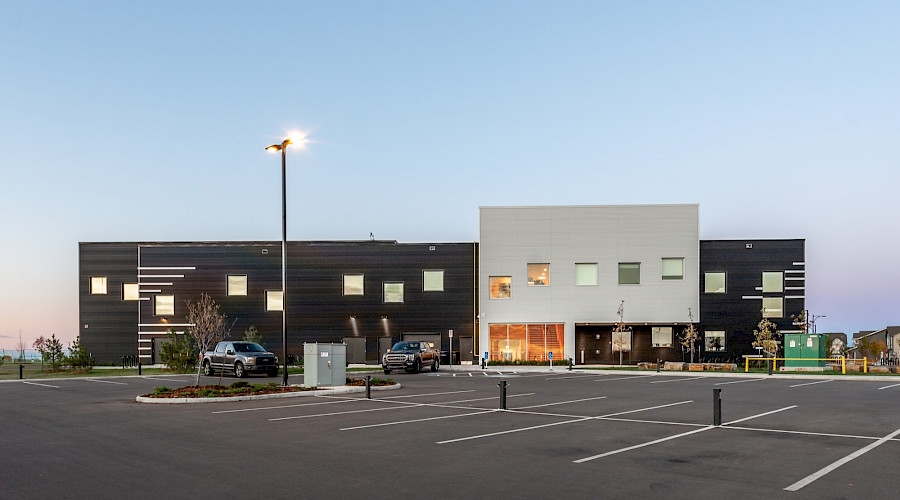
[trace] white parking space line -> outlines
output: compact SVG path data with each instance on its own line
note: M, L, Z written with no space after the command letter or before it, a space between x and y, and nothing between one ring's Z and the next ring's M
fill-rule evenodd
M213 411L212 414L219 414L234 413L267 410L308 406L332 404L351 403L349 402L359 401L359 399L345 399L347 400L317 402L311 403L304 403L288 405L263 407L247 408L228 410Z
M900 433L900 428L884 437L845 457L798 481L783 489L787 491L798 491L807 485L824 476L843 465L864 454L892 439Z
M705 426L705 427L663 438L615 450L573 461L575 463L582 463L633 450L642 448L656 444L714 429L717 426ZM796 407L797 406L791 406L747 417L730 422L722 425L727 425L761 417Z
M879 387L878 390L886 389L894 387L900 386L900 384L892 384L894 385L882 386L884 387Z
M742 383L749 382L753 382L766 380L768 380L764 378L761 378L757 379L749 379L733 381L727 382L723 382L714 384L712 384L717 386L720 385L724 385Z
M55 388L59 389L61 387L52 385L38 383L32 382L23 381L22 383L24 384L33 385L51 388Z
M293 420L319 417L371 412L378 411L384 411L427 406L433 407L456 408L471 410L471 407L454 407L448 405L459 403L498 399L496 396L487 397L453 401L442 403L410 403L390 400L389 401L374 399L370 401L382 402L386 402L404 405L405 406L394 406L383 408L375 408L359 410L353 410L342 412L325 413L319 414L293 416L268 419L272 421ZM507 397L520 397L533 395L534 393L521 394L511 395Z
M594 378L603 375L599 375L582 374L582 375L564 376L560 376L548 377L544 380L558 380L573 379L590 378Z
M593 382L600 382L620 380L626 380L635 379L654 376L655 375L638 375L634 376L629 376L609 378L599 378Z
M152 380L156 380L172 382L186 383L187 381L179 379L166 378L156 377L146 376L141 377L144 379Z
M571 420L534 426L524 428L514 429L448 440L436 442L439 444L446 444L471 440L537 429L579 422L632 413L689 403L694 401L684 401L674 403L614 413L599 416L577 417L569 415L558 415L534 412L514 411L508 413L536 414L549 415L567 418L574 418Z
M454 418L486 414L501 411L497 409L487 409L481 411L470 413L433 417L407 420L403 421L390 422L358 426L338 429L341 431L354 430L377 427L398 425L412 423L428 421Z
M811 382L807 383L797 384L789 386L791 388L799 387L804 386L819 384L823 383L834 382L834 380L823 380L819 381Z
M441 395L454 394L474 392L477 390L473 389L471 390L464 390L450 391L431 393L408 395L380 397L376 399L393 399L408 398Z
M697 376L699 377L690 377L677 379L663 380L650 382L651 384L666 383L673 382L688 381L702 379L707 377L703 377Z
M85 378L81 380L84 380L94 382L95 382L120 385L128 385L127 383L111 381L97 379L91 378Z
M567 404L585 401L603 399L607 398L605 395L600 397L595 397L566 401L551 403L526 406L519 408L515 408L512 410L517 410L535 408Z

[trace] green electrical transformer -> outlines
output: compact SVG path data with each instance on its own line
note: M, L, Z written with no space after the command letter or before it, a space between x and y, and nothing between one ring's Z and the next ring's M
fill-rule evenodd
M827 335L823 334L784 334L784 340L785 358L787 358L784 365L786 369L795 368L824 367L825 363L827 345Z

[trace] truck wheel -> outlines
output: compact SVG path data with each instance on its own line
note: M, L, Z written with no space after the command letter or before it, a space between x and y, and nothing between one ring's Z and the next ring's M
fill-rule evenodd
M208 360L203 362L203 374L206 376L210 376L212 375L212 371L211 366L209 361Z
M245 372L243 364L240 362L236 362L234 366L234 373L237 378L242 378L245 376Z
M421 369L421 361L419 360L417 360L415 364L413 369L413 373L420 373Z
M432 372L437 372L439 369L439 360L436 358L435 358L431 368Z
M384 374L390 374L391 372L392 371L388 369L384 369Z

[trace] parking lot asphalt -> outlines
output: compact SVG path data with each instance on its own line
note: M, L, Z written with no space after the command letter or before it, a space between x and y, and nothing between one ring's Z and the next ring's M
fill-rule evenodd
M194 382L190 375L25 381L0 383L1 471L0 497L114 498L267 497L462 497L685 498L833 498L894 497L900 481L891 471L900 460L900 387L884 381L801 380L772 377L744 378L660 376L617 372L479 372L391 375L403 389L365 395L327 396L200 405L145 405L133 400L159 386L176 387ZM721 389L723 425L713 426L713 389ZM508 382L507 411L499 410L499 382ZM273 380L253 377L251 383Z

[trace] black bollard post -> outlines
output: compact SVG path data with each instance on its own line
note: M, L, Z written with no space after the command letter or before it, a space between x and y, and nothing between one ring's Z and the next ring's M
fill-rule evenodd
M507 381L503 380L498 385L500 388L500 409L505 410L507 409L506 399L507 391L507 385L508 385Z
M366 375L366 380L365 378L366 386L366 397L367 399L371 399L371 375Z
M141 362L139 358L138 358L137 362L138 374L141 375Z
M772 359L774 358L769 358L768 363L768 375L772 375L773 373L773 363Z
M573 370L574 362L573 358L570 357L568 361L569 361L568 371L569 369L569 371Z
M713 391L713 403L714 407L713 409L714 413L713 418L715 426L720 426L722 422L721 415L721 389L715 388Z
M658 359L656 365L656 372L659 373L660 373L661 369L661 359Z
M122 359L122 369L124 370L126 367L126 356L123 356Z
M23 372L24 366L25 365L21 364L19 366L19 379L23 379Z
M481 365L482 369L485 369L486 367L486 360L487 359L483 358L481 360Z

